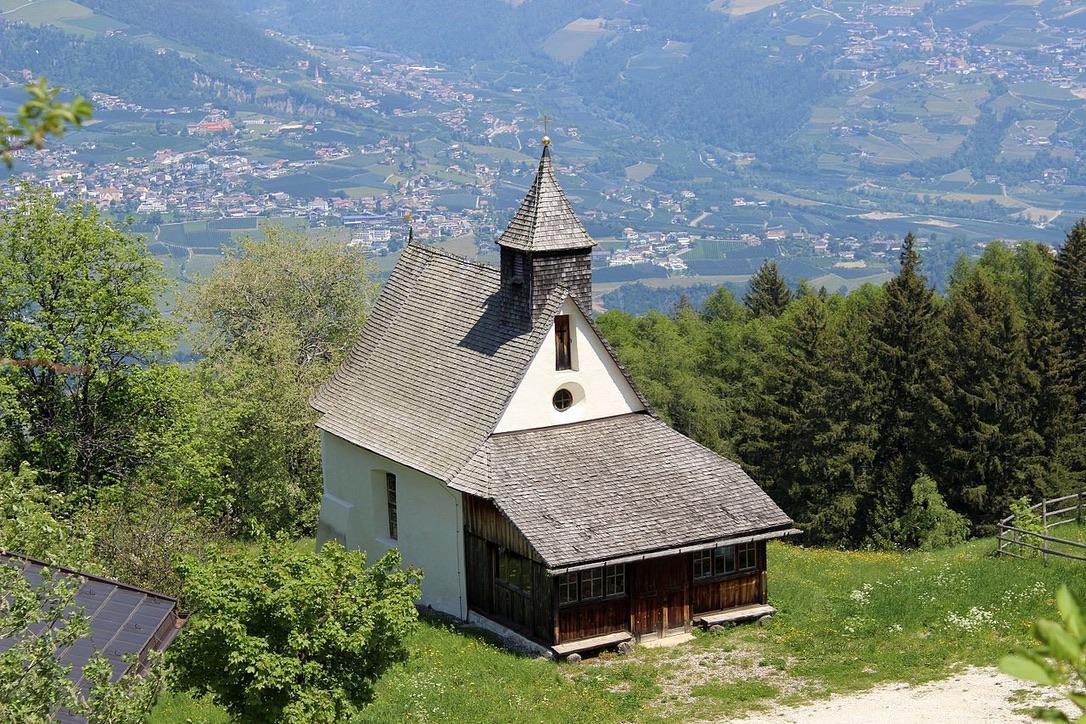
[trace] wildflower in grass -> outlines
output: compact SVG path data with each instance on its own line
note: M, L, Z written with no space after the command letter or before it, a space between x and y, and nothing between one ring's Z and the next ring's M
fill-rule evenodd
M995 622L995 618L992 612L986 609L974 606L968 612L963 615L952 612L948 614L945 620L947 625L965 631L970 632L985 628L989 628L993 626Z
M864 583L859 589L855 589L850 592L849 597L852 601L861 605L867 605L870 601L870 595L873 587L871 583Z

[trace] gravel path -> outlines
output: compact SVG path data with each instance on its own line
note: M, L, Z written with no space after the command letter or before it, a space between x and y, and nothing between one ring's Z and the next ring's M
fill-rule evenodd
M833 724L897 724L953 722L957 724L980 724L1033 721L1026 712L1030 707L1044 704L1058 706L1069 714L1076 713L1071 705L1057 693L1050 692L1005 675L993 668L970 668L955 677L918 686L903 684L888 684L852 695L838 695L824 701L793 708L782 708L741 720L743 724L818 723Z

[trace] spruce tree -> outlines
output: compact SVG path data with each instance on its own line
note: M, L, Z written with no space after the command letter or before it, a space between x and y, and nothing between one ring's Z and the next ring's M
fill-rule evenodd
M1072 374L1079 414L1086 412L1086 219L1079 220L1069 233L1057 256L1055 274L1054 304L1056 317L1062 327L1067 353L1073 364Z
M777 341L768 357L761 393L756 396L740 451L753 473L805 532L805 540L816 544L847 545L853 542L857 504L856 475L858 461L852 458L857 436L849 433L847 416L839 414L845 386L836 342L824 300L813 295L801 298L783 315Z
M779 317L784 311L792 300L792 294L779 272L776 262L766 259L751 280L749 289L744 299L744 303L754 317L762 317L766 316Z
M1005 514L1011 502L1022 496L1033 497L1035 482L1044 475L1043 442L1033 426L1032 408L1037 378L1027 365L1027 350L1020 315L1007 287L995 285L987 268L972 269L955 289L946 321L953 352L946 366L951 387L949 398L950 413L943 438L940 476L950 503L984 530Z
M911 486L936 456L939 427L946 414L946 381L941 368L944 327L935 295L920 270L921 262L912 233L904 238L899 275L885 285L885 294L871 326L869 383L873 402L873 419L876 432L876 445L870 494L863 504L863 523L866 543L884 547L901 544L906 538L900 521L911 498Z

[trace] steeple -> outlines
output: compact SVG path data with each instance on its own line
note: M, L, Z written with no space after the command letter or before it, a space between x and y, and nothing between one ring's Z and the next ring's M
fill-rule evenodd
M542 152L536 175L512 220L496 242L500 246L504 315L510 323L530 326L556 286L566 287L586 312L591 309L591 248L596 244L577 217L556 179L552 162L550 139L544 135Z
M543 252L591 248L596 243L588 234L574 212L556 179L551 158L551 145L549 137L543 136L543 149L535 179L508 227L496 241L501 247L529 252Z

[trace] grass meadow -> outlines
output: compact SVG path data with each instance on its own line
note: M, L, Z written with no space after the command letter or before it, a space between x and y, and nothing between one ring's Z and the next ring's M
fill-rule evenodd
M945 677L969 665L993 665L1004 653L1029 640L1029 627L1038 616L1054 614L1053 595L1064 581L1080 596L1086 596L1086 563L993 558L994 540L986 539L936 553L842 552L775 543L769 546L769 597L780 613L765 625L744 625L716 635L699 633L693 641L670 649L637 649L628 656L605 655L576 664L554 663L511 654L481 636L426 621L410 640L411 660L386 674L360 720L368 722L526 721L665 722L736 715L779 703L795 703L897 681L916 683ZM154 722L226 722L224 713L208 701L198 701L184 693L170 693L158 704Z

